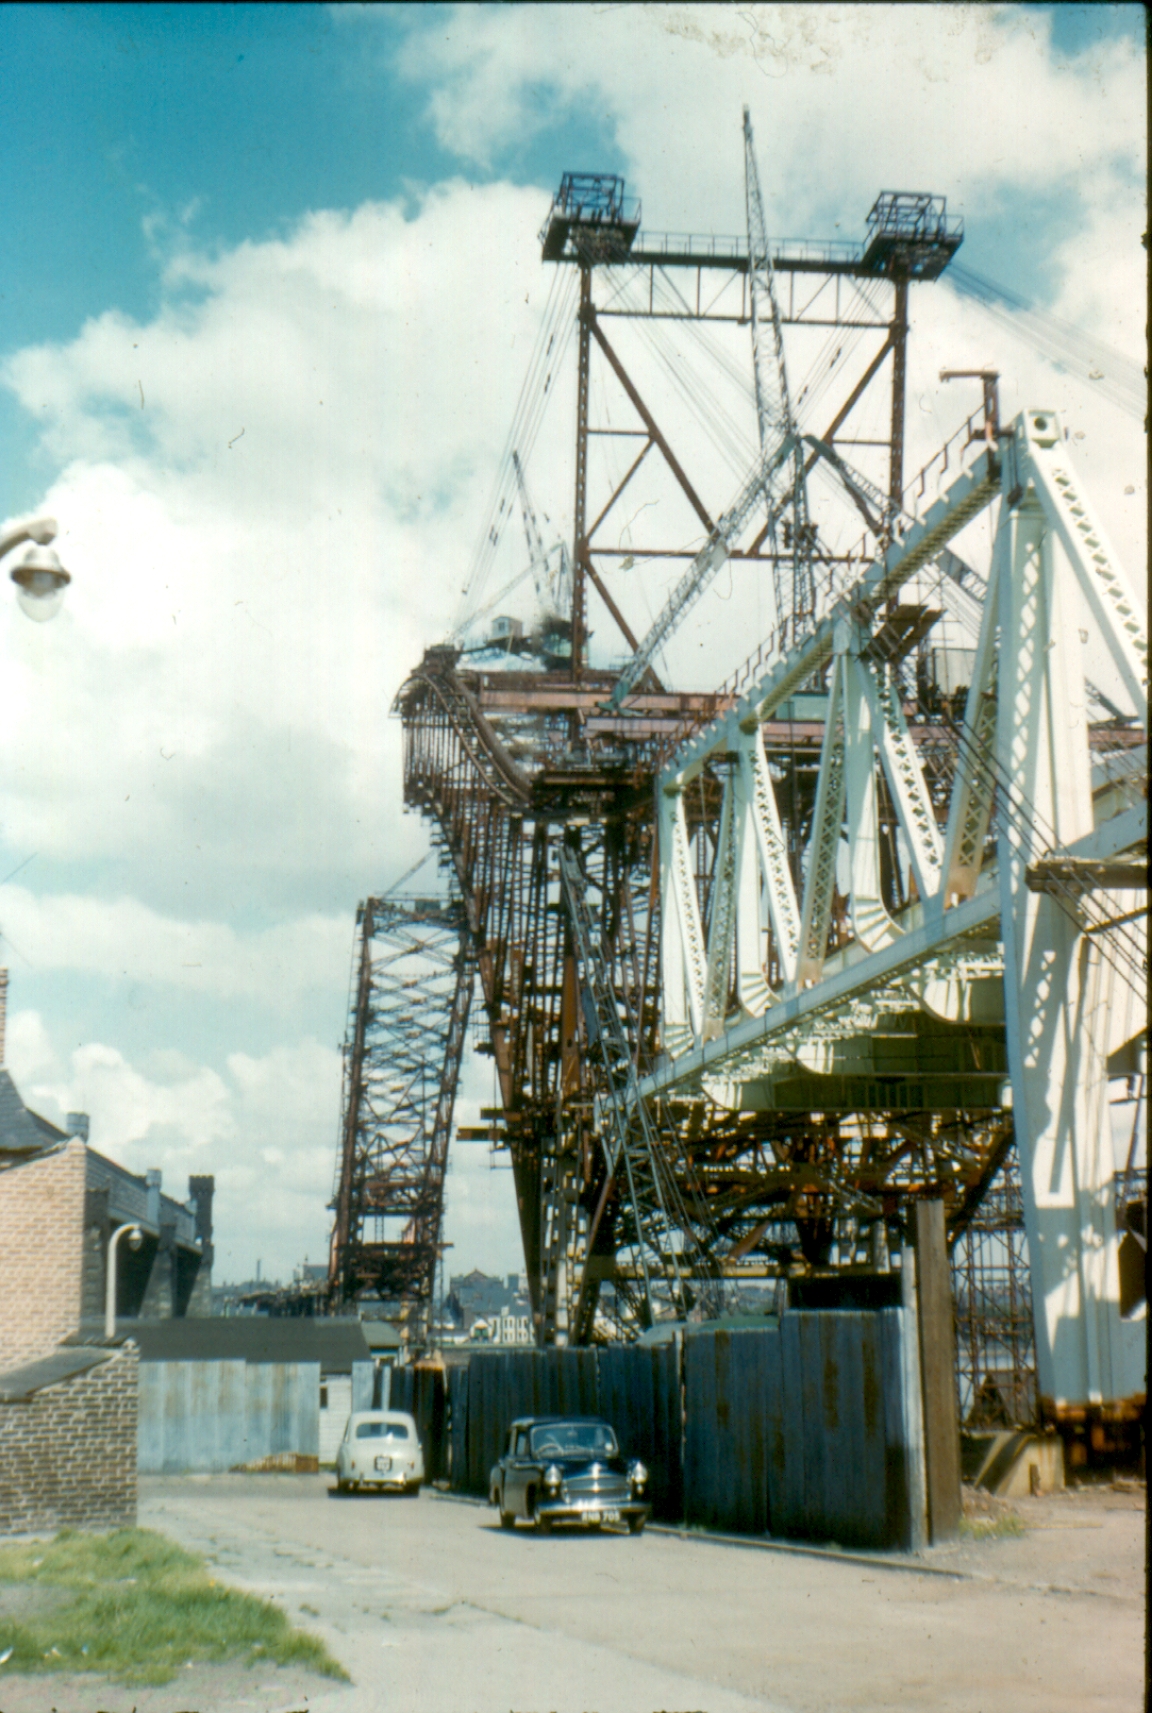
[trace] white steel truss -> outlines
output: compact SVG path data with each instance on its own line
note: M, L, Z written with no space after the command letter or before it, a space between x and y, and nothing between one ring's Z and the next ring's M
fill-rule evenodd
M1003 1023L1032 1267L1040 1393L1056 1408L1131 1399L1145 1390L1143 1325L1121 1320L1107 1092L1108 1063L1145 1028L1147 937L1132 890L1147 836L1147 743L1106 781L1093 777L1083 646L1093 626L1142 725L1147 695L1147 621L1074 471L1057 414L1029 409L951 485L919 524L891 544L851 592L725 714L684 745L659 779L663 946L664 1056L639 1088L645 1099L704 1094L738 1111L771 1105L771 1077L787 1064L822 1072L849 1050L859 1061L885 1018L921 1011L942 1022ZM936 806L904 715L898 679L883 647L884 609L916 571L939 558L958 530L998 497L1002 503L948 806ZM760 727L803 686L826 696L818 782L797 900ZM685 789L708 767L723 783L722 805L706 920L702 915L683 805ZM890 914L881 885L877 798L882 773L911 882L908 905ZM828 949L835 890L844 894L853 938Z

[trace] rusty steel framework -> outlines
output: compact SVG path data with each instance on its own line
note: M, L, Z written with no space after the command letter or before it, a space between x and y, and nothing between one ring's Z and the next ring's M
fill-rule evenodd
M357 914L357 954L344 1059L341 1139L333 1203L334 1217L326 1296L335 1304L368 1293L400 1308L412 1336L420 1343L429 1331L441 1237L444 1180L456 1090L474 982L469 938L461 936L460 904L431 897L389 896L365 900Z
M737 681L713 694L668 691L650 669L621 712L609 706L614 677L592 669L587 654L589 592L593 589L631 651L640 645L613 591L611 565L627 558L603 526L650 452L706 532L722 509L701 496L622 357L612 319L752 322L755 285L747 245L639 236L615 180L583 225L566 180L542 234L544 258L579 270L571 667L563 673L472 670L458 647L432 647L396 698L405 736L405 803L428 817L458 886L476 959L501 1100L489 1130L510 1152L538 1339L547 1342L633 1335L659 1313L683 1313L708 1293L708 1280L766 1278L831 1264L875 1265L910 1193L944 1193L956 1214L985 1189L1012 1126L997 1097L1004 1072L1002 1044L977 1025L938 1051L953 1088L977 1065L988 1088L981 1110L891 1111L891 1082L854 1087L852 1108L815 1110L811 1099L766 1112L732 1112L704 1098L653 1101L649 1117L674 1183L675 1218L638 1189L628 1159L637 1103L627 1087L661 1055L659 873L652 798L656 769L677 743L734 701ZM850 553L774 535L771 515L726 553L772 570L803 551L825 606L886 541L901 504L916 504L903 482L905 357L910 280L936 277L960 241L937 198L917 215L898 198L873 210L867 245L774 245L772 302L780 324L872 331L876 348L849 385L805 460L843 462L853 414L875 385L886 388L889 414L884 479L848 482L848 496L866 524L865 538ZM797 706L763 732L783 817L788 860L797 867L814 809L824 725ZM710 769L685 805L696 883L706 904L720 845L722 780ZM589 448L597 434L636 434L640 448L623 479L591 497ZM946 801L956 744L938 707L914 710L914 734ZM894 608L883 642L896 666L913 652L938 613ZM594 358L631 406L633 428L594 419ZM632 1066L604 1053L605 1016L596 986L611 989ZM882 818L885 885L897 904L903 880L891 812ZM596 924L594 968L581 935L577 874ZM646 542L645 562L692 556L674 542ZM852 938L842 902L834 911L831 945ZM961 431L970 440L988 431L976 416ZM890 294L887 314L875 308L879 290ZM790 630L792 614L777 614L777 630Z
M661 322L753 324L753 243L645 235L618 179L569 174L541 233L544 260L578 272L570 661L511 671L455 641L429 648L395 698L404 733L404 804L426 818L459 902L458 979L450 1014L462 1029L473 968L484 1014L479 1050L493 1056L500 1106L484 1113L491 1142L509 1150L538 1343L633 1337L655 1319L714 1308L726 1283L887 1264L889 1247L904 1242L909 1198L942 1197L970 1310L964 1351L975 1396L1007 1348L1012 1411L1023 1411L1027 1360L1014 1302L1027 1300L1026 1268L1009 1207L1012 1136L1003 1023L973 1014L954 1026L922 1016L873 1033L867 1064L793 1069L764 1102L721 1101L696 1088L641 1096L640 1084L674 1052L663 1005L662 863L681 861L703 920L732 889L727 780L737 756L712 755L679 796L680 844L657 833L655 781L679 745L728 710L797 633L796 614L776 611L771 635L719 691L666 688L627 618L619 571L702 557L673 535L624 546L608 527L638 471L658 468L674 500L728 561L791 588L803 558L807 627L817 622L918 519L941 475L957 470L974 445L994 467L1000 438L994 376L983 374L984 403L910 483L904 479L904 404L910 287L940 275L962 239L939 198L884 195L874 205L865 244L774 243L763 267L778 324L873 340L814 435L803 435L802 478L818 464L838 480L862 539L832 541L814 504L804 528L777 526L770 497L725 535L723 507L688 474L689 448L674 449L627 357L625 330ZM962 743L964 694L938 676L930 644L943 610L979 629L982 579L946 547L936 555L937 601L916 590L887 602L869 649L924 778L928 815L943 825ZM366 1216L416 1215L403 1200L404 1170L390 1179L356 1084L373 984L365 977L354 1013L331 1281L339 1291L426 1292L434 1244L368 1242ZM830 673L822 662L758 728L759 762L772 782L778 824L772 853L800 896L802 860L828 784ZM918 898L886 776L875 771L880 906L894 916ZM614 698L621 674L591 665L589 602L594 595L642 671ZM832 863L825 953L851 949L858 930ZM460 1053L451 1029L421 1050L437 1066L439 1114L449 1113ZM717 1016L749 1000L734 958L706 973ZM607 476L592 450L625 435L638 450L624 473ZM992 1326L1003 1291L990 1272L989 1241L1007 1245L1009 1324ZM778 990L786 951L769 921L758 978ZM888 420L883 437L851 432L878 393ZM448 1138L439 1130L420 1158L438 1162L419 1182L430 1193ZM597 376L614 388L615 414L596 414ZM999 785L990 782L983 836L990 850ZM853 468L860 447L873 464L871 477Z
M1007 1149L997 1174L968 1217L954 1220L951 1262L956 1329L958 1402L961 1421L975 1428L1022 1426L1034 1423L1038 1416L1033 1310L1022 1189L1015 1144Z

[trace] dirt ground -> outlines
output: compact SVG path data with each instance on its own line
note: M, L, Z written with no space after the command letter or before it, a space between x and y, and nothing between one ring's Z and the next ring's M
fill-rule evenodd
M538 1538L527 1528L503 1534L490 1510L474 1502L425 1491L419 1500L331 1496L327 1476L236 1476L151 1478L142 1483L140 1522L208 1555L226 1580L275 1600L294 1621L319 1634L352 1675L351 1686L286 1669L194 1666L166 1689L128 1689L85 1677L0 1678L0 1713L355 1713L801 1713L1134 1713L1142 1705L1146 1494L1142 1484L1101 1485L1005 1504L969 1495L969 1519L987 1525L1013 1511L1024 1523L1023 1535L993 1534L927 1550L917 1559L782 1550L774 1545L722 1543L693 1532L648 1530L640 1540L613 1533Z

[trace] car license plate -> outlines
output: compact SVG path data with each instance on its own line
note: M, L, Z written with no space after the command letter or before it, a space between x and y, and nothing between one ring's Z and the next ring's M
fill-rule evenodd
M390 1472L392 1465L392 1461L390 1457L380 1456L375 1457L375 1469L379 1472Z
M606 1523L619 1523L621 1519L619 1509L604 1509L599 1514L600 1520Z

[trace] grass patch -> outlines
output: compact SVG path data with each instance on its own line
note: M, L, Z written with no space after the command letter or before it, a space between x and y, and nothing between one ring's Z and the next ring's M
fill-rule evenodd
M0 1671L30 1673L56 1671L99 1672L126 1683L167 1684L188 1661L215 1663L240 1659L249 1664L297 1664L329 1677L346 1679L348 1675L317 1638L293 1628L280 1610L262 1599L218 1584L201 1557L148 1530L124 1529L101 1536L64 1530L51 1541L0 1547L0 1596L5 1585L22 1585L19 1616L0 1617L0 1656L12 1650ZM42 1608L34 1597L36 1588L45 1591Z
M1011 1510L994 1516L962 1516L960 1524L960 1533L962 1537L974 1540L982 1540L996 1538L1016 1538L1024 1535L1025 1528L1020 1516Z

